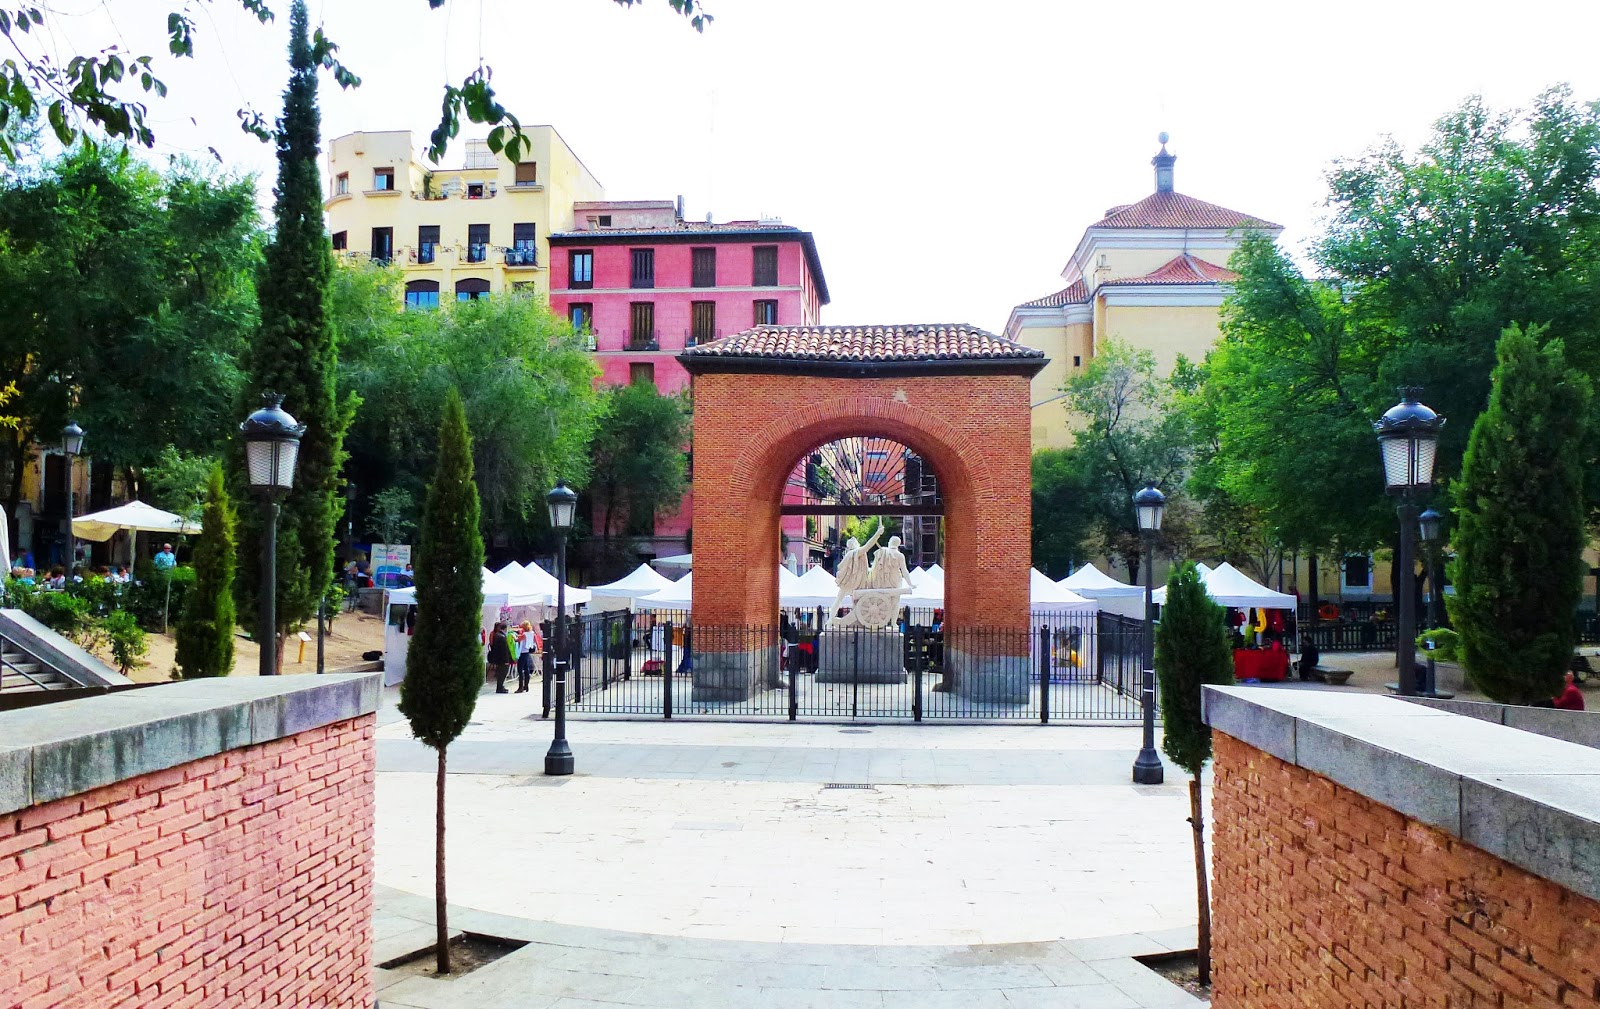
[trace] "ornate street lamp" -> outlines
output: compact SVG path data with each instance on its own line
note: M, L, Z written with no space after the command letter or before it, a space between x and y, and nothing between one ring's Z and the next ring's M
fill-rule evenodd
M1415 600L1414 541L1418 520L1414 498L1417 492L1431 486L1439 434L1445 419L1417 400L1420 388L1401 387L1401 402L1388 410L1374 425L1382 455L1387 491L1399 497L1400 536L1397 587L1398 618L1396 647L1398 671L1398 692L1405 697L1417 694L1415 652Z
M69 579L73 576L77 561L76 552L76 536L73 528L75 483L74 479L75 459L82 449L85 432L75 421L71 421L63 430L62 448L66 458L66 486L67 550L66 567Z
M575 518L577 495L559 479L556 485L547 495L550 523L558 538L557 583L557 611L554 634L555 710L554 738L545 758L544 774L549 775L571 775L576 767L574 757L566 738L565 711L566 672L568 660L565 631L566 623L564 590L567 577L566 562L567 536Z
M271 392L263 394L263 405L239 426L245 442L248 481L251 489L262 501L264 514L261 563L262 567L257 632L260 649L260 676L277 674L276 601L276 537L279 502L292 488L300 441L307 428L282 409L282 396Z
M1132 768L1133 782L1140 784L1161 784L1164 779L1164 767L1154 745L1155 676L1153 665L1154 650L1153 633L1153 572L1156 534L1160 532L1165 506L1164 496L1152 480L1132 497L1145 557L1145 609L1141 696L1143 731L1141 749Z
M1443 516L1431 507L1419 515L1419 526L1425 549L1430 592L1429 623L1431 627L1442 627L1444 623L1443 576Z

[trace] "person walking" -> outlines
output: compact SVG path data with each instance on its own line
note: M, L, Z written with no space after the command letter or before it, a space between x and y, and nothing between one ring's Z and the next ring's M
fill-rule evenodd
M487 654L487 663L495 678L497 694L507 694L506 681L512 659L507 634L506 622L497 621L491 630Z
M527 693L535 666L536 653L541 650L538 632L529 621L523 620L518 632L519 644L519 653L517 661L517 693Z

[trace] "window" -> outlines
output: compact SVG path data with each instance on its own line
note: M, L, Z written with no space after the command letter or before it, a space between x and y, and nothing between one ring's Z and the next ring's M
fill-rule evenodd
M473 224L468 226L468 238L467 261L471 263L480 263L486 261L490 239L490 224Z
M393 191L395 187L394 182L394 168L375 168L374 172L373 187L374 191Z
M772 300L759 300L754 303L754 325L777 325L777 302Z
M490 285L488 281L480 278L468 278L457 281L455 287L457 301L467 301L488 298L490 291Z
M690 339L693 344L703 343L715 339L715 310L716 306L714 302L691 302L691 328Z
M334 191L335 195L348 195L350 191L349 178L349 172L337 174L334 183Z
M629 341L630 349L647 349L656 339L654 324L654 304L650 302L636 302L631 304Z
M1345 586L1349 588L1369 588L1371 584L1371 571L1370 558L1364 554L1350 554L1344 558L1344 576Z
M654 249L632 249L631 254L631 264L630 287L638 289L655 287L654 262Z
M346 251L348 247L348 233L345 231L335 232L331 237L332 243L332 247L334 251Z
M692 250L692 286L699 288L708 288L716 286L716 248L696 248Z
M612 225L612 215L599 215L597 221L598 227L605 228L610 228Z
M520 186L531 186L537 184L537 166L535 162L519 162L515 166L514 184Z
M507 251L506 259L507 265L537 266L536 223L518 223L513 225L513 247Z
M778 286L777 246L758 246L753 248L753 286L762 287Z
M440 302L440 284L436 281L426 280L408 281L405 290L405 302L407 309L416 310L425 310L437 308Z
M593 264L594 254L592 250L574 250L569 253L569 287L576 289L588 289L593 287Z
M569 323L575 331L582 332L592 329L593 311L593 304L585 303L573 303L568 306Z
M483 199L485 196L485 183L468 183L466 187L466 199Z
M388 262L393 258L393 229L389 227L372 228L371 235L370 257L375 261Z
M420 264L430 264L435 262L440 236L440 229L438 225L418 227L417 261Z
M630 384L639 385L644 384L655 385L654 364L650 362L631 362L629 368Z
M1073 368L1081 367L1082 360L1081 355L1074 355L1073 360Z

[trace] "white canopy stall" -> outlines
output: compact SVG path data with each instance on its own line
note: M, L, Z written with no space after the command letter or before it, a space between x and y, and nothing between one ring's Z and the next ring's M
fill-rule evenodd
M689 611L692 603L692 585L693 573L691 572L665 588L653 594L636 598L635 603L641 609L659 611Z
M814 566L803 574L793 578L786 587L780 573L780 607L809 609L831 606L836 598L838 586L834 576L820 566Z
M636 599L659 591L672 584L672 580L655 571L647 564L642 564L633 571L621 579L602 585L590 586L588 590L592 595L592 610L599 612L630 609Z
M498 620L535 619L544 606L542 594L514 583L484 568L482 574L483 611L481 630L485 635ZM404 678L410 638L404 609L416 605L416 587L386 590L385 612L384 682L386 686L400 683Z
M1102 572L1094 564L1085 564L1066 578L1059 580L1057 584L1082 596L1097 600L1104 611L1135 619L1144 619L1144 590L1142 586L1121 582Z
M1294 609L1297 600L1294 595L1275 591L1253 580L1226 561L1213 568L1198 564L1208 596L1218 605L1242 609ZM1155 590L1154 599L1157 604L1165 604L1166 590L1164 586Z
M1070 614L1093 614L1101 608L1097 601L1062 587L1035 568L1030 568L1030 610L1035 613Z
M537 564L520 565L515 562L510 562L497 572L499 576L525 591L537 594L544 607L554 607L557 603L559 586L556 578ZM565 589L565 603L568 608L591 603L593 594L591 590L567 585Z

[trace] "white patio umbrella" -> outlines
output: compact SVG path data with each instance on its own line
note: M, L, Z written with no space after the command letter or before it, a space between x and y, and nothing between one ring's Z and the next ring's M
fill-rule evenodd
M77 538L104 543L120 530L155 532L169 534L197 534L201 532L200 524L186 520L175 514L161 510L140 501L134 501L114 508L74 518L72 522L73 533Z

